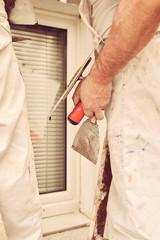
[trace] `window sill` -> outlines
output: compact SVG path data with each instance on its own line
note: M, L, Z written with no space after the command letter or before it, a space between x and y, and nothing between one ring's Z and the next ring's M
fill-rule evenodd
M68 230L72 230L78 228L89 226L90 222L90 219L84 215L80 213L71 213L67 214L53 217L44 218L42 221L42 230L44 238L45 236L57 233L63 232Z

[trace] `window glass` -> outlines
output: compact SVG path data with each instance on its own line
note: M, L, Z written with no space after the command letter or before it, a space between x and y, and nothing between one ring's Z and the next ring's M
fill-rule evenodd
M66 42L67 34L66 30L42 26L37 25L31 26L12 25L11 27L13 40L13 45L19 64L22 75L24 80L26 92L26 101L30 128L31 138L33 145L39 190L40 194L66 190L66 184L66 138L65 134L66 130L66 109L64 100L60 105L52 116L52 120L49 120L49 113L62 94L65 89L66 69Z

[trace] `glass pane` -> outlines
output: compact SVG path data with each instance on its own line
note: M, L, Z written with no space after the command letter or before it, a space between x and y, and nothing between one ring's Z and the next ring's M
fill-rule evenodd
M40 193L46 193L65 190L66 188L66 161L65 157L66 145L65 128L66 130L66 113L65 102L61 103L52 118L52 120L49 120L49 113L65 89L66 69L66 42L67 34L66 30L59 29L41 26L18 26L12 25L13 44L18 60L21 72L25 83L26 93L26 100L30 125L32 142L33 144L36 168L38 182Z

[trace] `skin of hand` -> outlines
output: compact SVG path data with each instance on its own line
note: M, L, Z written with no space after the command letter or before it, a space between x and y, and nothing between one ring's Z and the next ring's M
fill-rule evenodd
M92 67L89 73L80 83L76 89L73 95L73 101L75 105L81 100L84 112L86 116L90 118L95 115L98 120L103 120L103 115L102 110L106 109L111 97L112 81L121 69L134 57L145 47L152 38L156 31L160 23L160 0L121 0L115 14L111 30L108 38L103 48L95 62Z
M102 120L104 116L101 110L107 109L106 108L111 96L112 84L112 82L99 81L95 80L93 85L93 76L89 76L91 75L89 73L88 76L82 80L76 89L75 93L74 91L73 99L75 106L81 100L83 108L85 115L91 118L95 115L96 119Z

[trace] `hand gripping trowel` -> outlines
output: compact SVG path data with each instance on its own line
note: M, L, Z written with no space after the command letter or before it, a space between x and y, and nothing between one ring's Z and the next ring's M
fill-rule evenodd
M79 129L76 135L72 145L72 148L86 158L95 164L96 164L99 152L100 145L99 140L99 131L96 119L93 117L94 118L85 120ZM82 75L84 71L90 62L92 53L94 52L96 48L100 43L100 41L94 49L93 49L84 63L77 71L71 80L66 89L56 104L53 108L50 113L49 118L51 121L51 116L58 106L61 101L65 99L71 90L78 80L82 80L83 79ZM75 106L75 107L72 112L68 115L68 119L71 124L76 125L81 121L84 116L84 113L81 101Z

